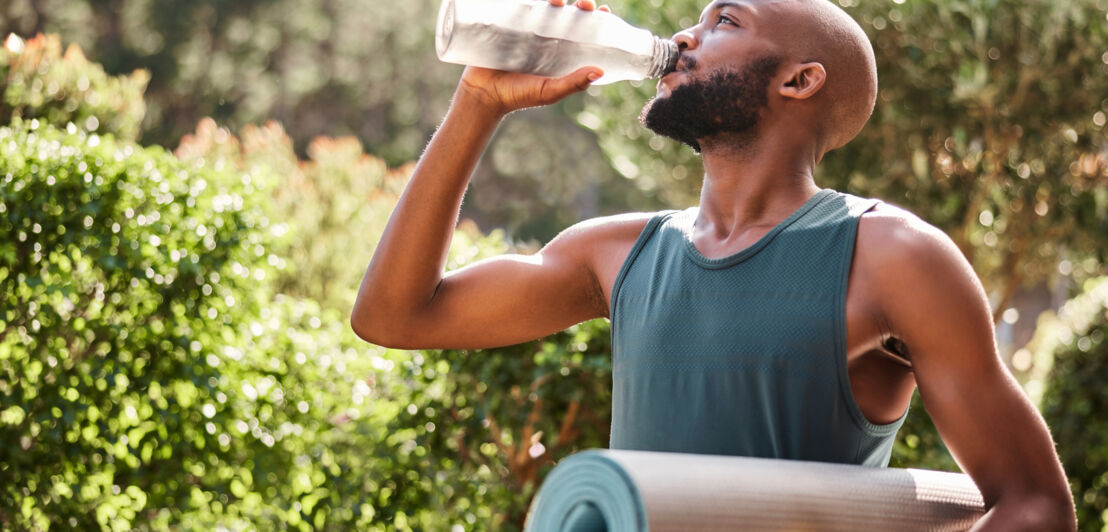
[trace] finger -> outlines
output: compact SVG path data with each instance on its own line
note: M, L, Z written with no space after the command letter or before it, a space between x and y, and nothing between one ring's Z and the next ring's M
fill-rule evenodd
M597 10L611 13L611 11L610 7L606 4L605 4L598 7Z
M565 5L566 4L566 0L548 0L551 5L560 7Z
M574 5L580 9L588 11L592 11L596 9L596 5L594 0L577 0Z

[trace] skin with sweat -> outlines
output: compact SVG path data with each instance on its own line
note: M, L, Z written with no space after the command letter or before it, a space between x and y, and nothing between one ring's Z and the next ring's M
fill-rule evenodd
M974 530L1076 530L1072 500L1047 427L1000 360L993 335L993 324L986 296L970 265L944 233L904 210L882 203L860 218L846 301L848 362L851 390L865 417L877 424L892 422L904 412L916 387L951 453L982 491L988 510ZM512 111L554 103L585 88L602 73L595 67L585 67L562 78L547 78L469 67L463 75L446 118L417 165L367 269L350 322L366 341L399 348L478 348L512 344L544 336L590 318L607 317L614 279L651 213L634 213L584 221L564 231L533 256L503 255L443 274L447 250L469 178L496 126ZM827 0L716 0L705 8L697 24L673 36L682 51L677 70L663 77L643 116L687 87L725 78L766 57L781 59L764 84L765 99L757 105L752 127L707 129L707 136L692 138L703 158L705 177L695 221L687 230L696 249L707 258L728 256L750 246L819 191L812 175L823 154L849 141L862 128L872 109L877 87L871 48L855 22ZM576 8L596 10L590 0L579 0Z

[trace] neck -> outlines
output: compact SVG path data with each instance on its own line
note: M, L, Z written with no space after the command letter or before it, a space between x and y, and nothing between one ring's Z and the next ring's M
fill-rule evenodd
M810 146L790 145L785 138L760 137L750 142L742 142L749 139L729 139L723 138L705 139L701 144L705 173L698 216L695 224L696 230L719 240L727 240L762 226L771 227L781 222L821 189L814 182L813 174L818 158Z

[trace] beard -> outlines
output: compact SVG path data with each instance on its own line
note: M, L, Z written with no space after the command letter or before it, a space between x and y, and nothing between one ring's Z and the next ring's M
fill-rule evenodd
M764 56L750 62L740 70L726 70L713 73L707 79L695 78L673 90L668 97L654 98L647 102L640 115L640 121L644 126L658 134L672 138L689 146L699 153L700 147L699 140L722 134L732 134L741 140L756 128L761 110L768 105L767 90L782 61L778 56ZM695 67L695 62L689 61L690 69Z

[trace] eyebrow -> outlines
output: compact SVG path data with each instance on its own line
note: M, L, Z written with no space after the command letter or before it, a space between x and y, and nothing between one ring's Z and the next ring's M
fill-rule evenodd
M699 22L703 23L705 15L713 11L718 11L729 7L738 9L747 13L751 10L746 5L730 0L720 0L708 6L708 7L700 17Z

